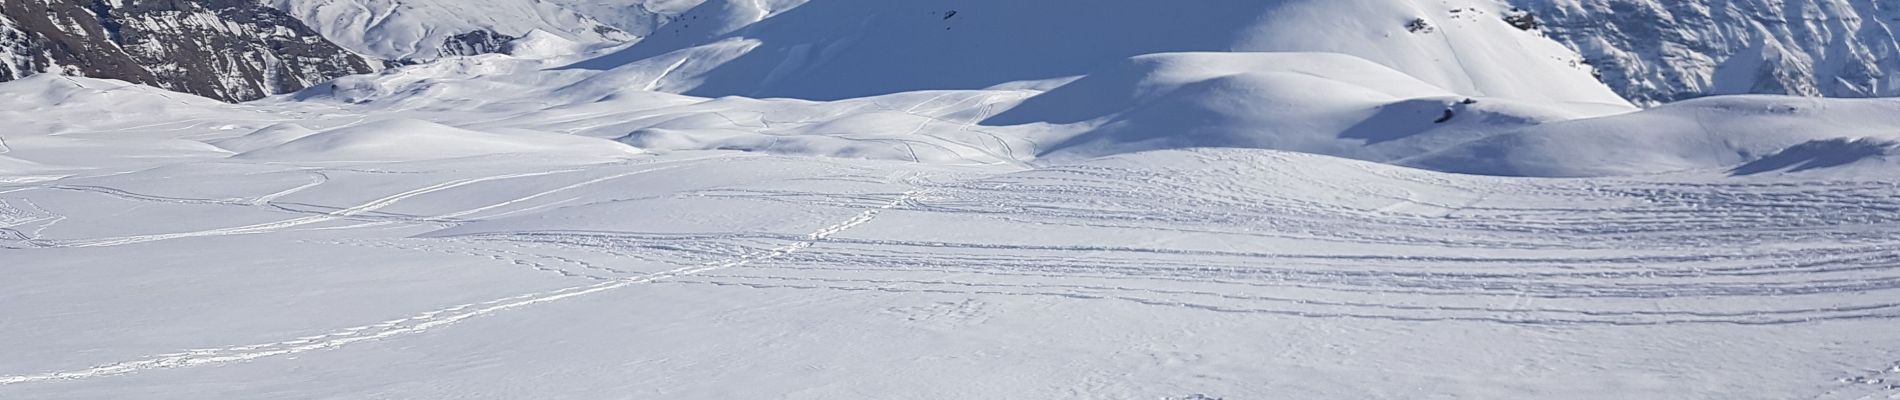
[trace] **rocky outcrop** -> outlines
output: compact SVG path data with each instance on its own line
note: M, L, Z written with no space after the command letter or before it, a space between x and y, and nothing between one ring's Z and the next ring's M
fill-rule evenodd
M446 38L439 53L443 56L465 56L501 52L508 42L515 40L515 36L500 34L485 30L477 30Z
M119 48L109 24L98 17L88 3L76 1L16 0L0 0L0 81L11 80L40 72L55 71L69 74L123 80L136 83L156 82L155 76Z
M294 18L252 0L0 0L0 81L37 73L51 72L142 83L227 101L242 101L298 90L335 77L373 71L368 61L333 44Z

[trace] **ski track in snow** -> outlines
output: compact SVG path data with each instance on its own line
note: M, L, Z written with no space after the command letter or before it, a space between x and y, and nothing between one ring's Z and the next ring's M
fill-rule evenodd
M1008 304L1012 298L1154 308L1178 312L1349 321L1457 323L1578 328L1790 326L1900 320L1900 302L1882 294L1900 292L1900 187L1885 181L1678 181L1655 179L1536 180L1456 176L1351 164L1318 168L1276 156L1193 153L1220 167L1177 169L1086 164L1048 167L1009 174L910 181L918 189L898 196L801 189L806 184L876 185L889 180L843 173L789 179L793 185L717 186L638 198L710 199L775 207L869 209L845 220L803 235L743 231L694 233L536 229L418 238L347 237L324 243L449 255L581 281L586 285L453 306L401 318L272 343L190 350L71 371L0 376L0 385L93 378L149 370L220 364L315 351L430 330L483 315L644 284L748 290L907 296L930 295L979 300L893 310L920 325L951 326L981 322L983 303ZM633 171L568 176L561 170L467 178L435 183L308 218L355 219L363 224L312 229L353 229L408 222L455 224L480 221L556 201L551 197L642 173L676 173L699 165L658 162ZM423 195L482 182L535 178L551 180L541 189L400 221L371 213ZM297 187L253 198L193 199L154 196L84 185L40 185L36 188L90 192L140 202L253 206L305 191L332 189L327 178L314 176ZM57 222L57 214L8 198L0 207L0 224L32 242L38 236L17 231ZM904 229L840 236L880 216L908 226L936 226L952 220L995 231L972 237ZM1899 377L1878 364L1863 374L1839 377L1833 399L1884 388ZM597 261L600 256L677 268L649 274ZM248 226L200 232L271 233L289 229ZM1061 230L1062 236L1012 232L1008 227ZM1064 242L1066 236L1104 240Z
M449 307L370 325L345 328L327 334L302 337L278 342L196 350L156 355L150 358L102 365L82 370L22 375L0 376L0 385L61 380L72 380L125 374L148 370L178 368L228 363L335 348L355 343L423 332L472 318L518 308L604 292L625 287L747 265L784 256L806 249L835 235L872 221L883 211L905 204L915 196L917 192L906 192L890 202L860 213L846 220L817 230L790 244L706 264L684 267L628 278L608 280L597 284L515 296ZM432 186L377 200L351 209L363 212L417 195L483 180L503 179L510 174L493 177L461 180Z
M1060 172L1012 179L1004 186L981 181L936 187L904 208L908 212L1070 227L1077 230L1139 230L1394 248L1416 246L1475 250L1458 255L1221 250L1119 245L1072 245L840 238L827 247L776 258L759 273L712 276L670 282L760 288L1059 297L1119 301L1216 312L1409 321L1468 321L1539 325L1770 325L1900 317L1900 303L1854 295L1812 304L1820 296L1900 290L1899 216L1889 211L1900 204L1889 185L1852 183L1781 187L1632 183L1605 190L1607 199L1640 203L1589 207L1486 207L1484 199L1537 197L1585 190L1567 184L1427 187L1365 198L1399 200L1386 206L1344 207L1288 198L1266 187L1245 187L1180 173L1072 167ZM482 239L604 249L634 249L660 260L689 260L709 254L741 252L787 238L769 235L689 236L627 232L526 232L477 235ZM810 204L803 194L728 190L705 195ZM1438 200L1419 192L1430 189L1469 199ZM1293 171L1250 171L1237 176L1268 177ZM1766 241L1786 242L1779 247L1739 245ZM1485 250L1535 250L1502 256ZM1340 186L1340 192L1365 191L1365 186Z
M51 247L70 248L115 246L194 237L237 235L265 233L306 225L332 221L363 214L381 209L413 197L483 182L571 172L576 170L561 170L510 174L455 180L412 190L388 196L324 215L310 216L250 225L187 232L94 239L41 241L42 246ZM251 202L232 200L223 204L250 204ZM131 197L139 195L124 194Z

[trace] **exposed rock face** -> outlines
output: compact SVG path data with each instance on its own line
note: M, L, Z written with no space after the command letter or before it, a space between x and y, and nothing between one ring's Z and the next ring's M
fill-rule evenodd
M1602 80L1627 98L1639 103L1652 104L1710 95L1750 93L1842 97L1877 97L1900 96L1900 45L1896 44L1893 27L1900 24L1900 4L1890 0L1507 0L1535 17L1521 27L1539 30L1583 54L1600 71Z
M123 80L138 83L151 83L156 80L154 75L121 50L104 23L85 2L71 0L0 0L0 81L11 80L36 73L55 70L70 74Z
M449 37L443 43L440 52L442 56L465 56L501 52L507 43L518 38L485 30L477 30L466 33Z
M0 0L0 81L37 73L53 72L142 83L228 101L243 101L297 90L335 77L373 71L366 60L331 43L292 17L251 0Z

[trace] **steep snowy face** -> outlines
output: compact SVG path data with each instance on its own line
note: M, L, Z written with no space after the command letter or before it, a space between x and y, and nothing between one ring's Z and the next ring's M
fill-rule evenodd
M1709 95L1743 93L1843 97L1886 97L1899 95L1900 48L1891 29L1900 19L1900 4L1891 0L1507 0L1535 16L1535 28L1581 52L1601 73L1603 81L1627 98L1640 103L1653 104Z
M775 2L756 0L712 0L618 55L576 65L586 69L611 69L638 62L671 66L655 89L705 96L736 95L817 99L837 99L924 89L975 89L1016 82L1073 77L1133 56L1166 52L1201 51L1265 52L1270 51L1337 52L1369 59L1461 94L1569 102L1624 103L1623 99L1595 80L1576 54L1557 43L1510 26L1494 2L1478 0L1234 0L1158 3L1134 0L974 0L951 3L872 0L831 0L810 2L750 24L745 18L774 12L756 6Z
M324 40L297 20L248 0L216 0L194 1L172 0L0 0L0 80L16 79L35 73L53 71L67 74L126 80L228 101L246 100L295 91L334 77L371 71L367 61Z
M468 39L519 37L536 30L553 33L566 39L584 43L620 42L633 39L632 35L555 3L538 0L267 0L270 5L297 17L331 40L353 51L388 60L424 60L459 54L471 48L481 48L483 44Z

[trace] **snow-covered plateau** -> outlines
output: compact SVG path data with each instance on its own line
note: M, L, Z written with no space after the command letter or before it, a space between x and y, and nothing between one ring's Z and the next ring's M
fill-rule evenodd
M1554 14L1541 31L1514 26L1512 3L1489 0L1258 0L1163 2L1140 0L737 0L616 2L521 2L540 14L488 54L453 56L324 81L297 92L236 104L121 81L40 73L0 86L0 399L1900 399L1900 100L1738 95L1674 101L1686 81L1612 73L1661 88L1640 97L1599 81L1558 30L1583 27ZM276 0L325 36L373 25L380 36L338 43L354 51L437 57L434 36L521 22L467 1ZM624 45L577 37L607 23L652 31ZM1616 1L1551 1L1578 10Z

